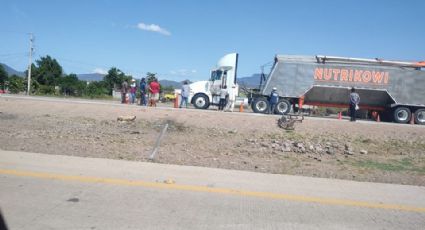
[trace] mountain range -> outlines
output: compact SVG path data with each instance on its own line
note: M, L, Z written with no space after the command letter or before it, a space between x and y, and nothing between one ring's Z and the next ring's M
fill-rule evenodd
M105 76L104 74L96 73L91 73L87 74L77 74L78 79L81 80L90 82L93 81L99 81L103 80L104 76Z
M260 84L261 74L253 74L253 75L246 77L241 77L237 79L237 83L241 86L247 88L258 88ZM91 81L99 81L103 80L104 74L96 73L91 73L87 74L77 74L77 77L81 80L90 82ZM0 63L8 74L10 76L14 74L21 77L25 77L25 72L21 71L18 71L7 65L2 63ZM163 86L168 87L179 88L182 86L182 82L167 80L163 79L165 80L160 80L159 83Z
M25 72L18 71L7 65L2 63L0 63L8 74L9 76L16 75L20 77L25 77Z
M259 88L261 81L261 74L257 73L258 74L254 74L248 77L242 77L237 79L237 83L242 87L247 88ZM264 84L264 80L263 83L261 84Z

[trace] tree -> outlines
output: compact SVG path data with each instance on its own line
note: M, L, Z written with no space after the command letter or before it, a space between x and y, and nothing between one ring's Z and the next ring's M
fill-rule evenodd
M85 87L81 87L81 84L84 84L84 82L81 82L78 78L76 74L71 74L67 75L62 78L60 78L59 85L61 89L61 92L65 95L72 95L74 96L81 95L82 92L80 90L80 92L78 91Z
M90 82L87 87L84 94L87 96L91 97L89 98L101 97L107 94L109 90L107 87L106 82L102 81L96 82L98 81L92 81L94 82Z
M105 82L109 92L109 95L112 95L112 90L117 88L121 86L122 82L126 81L124 80L128 81L132 78L131 76L127 76L119 69L115 67L112 67L108 72L108 74L104 76L104 77L103 81Z
M4 91L6 87L5 86L6 81L7 83L8 78L8 74L4 68L3 65L0 64L0 88L1 86Z
M157 76L156 78L156 73L147 72L146 77L148 86L154 79L158 80ZM163 92L163 88L161 84L160 87L160 92Z
M16 75L11 75L13 76L9 77L9 87L8 87L10 92L16 94L20 92L25 91L25 84L24 79Z
M156 73L147 72L146 76L147 84L151 83L155 78L156 80Z
M36 81L42 85L51 86L55 86L58 84L61 77L63 73L62 67L60 65L56 60L57 59L52 59L48 54L46 57L42 57L38 60L36 61L37 65L38 66L31 70L35 73L31 75Z

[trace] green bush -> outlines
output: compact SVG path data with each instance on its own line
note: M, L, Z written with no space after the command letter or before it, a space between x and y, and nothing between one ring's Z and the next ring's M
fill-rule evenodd
M8 80L9 86L8 86L10 93L16 94L19 93L23 91L25 91L25 84L24 79L15 75L14 75L10 77L9 78L9 82Z
M56 94L55 87L56 86L46 85L39 85L39 87L36 92L36 94L41 95L54 95Z
M84 96L86 96L92 98L101 98L105 96L106 95L108 95L109 91L106 87L106 84L102 81L98 82L94 81L89 83L84 92Z

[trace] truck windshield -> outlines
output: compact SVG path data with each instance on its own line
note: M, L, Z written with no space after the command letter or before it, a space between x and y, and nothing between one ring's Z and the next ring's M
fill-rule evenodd
M215 70L217 71L212 71L211 74L211 81L213 81L220 80L223 74L223 71L219 70Z

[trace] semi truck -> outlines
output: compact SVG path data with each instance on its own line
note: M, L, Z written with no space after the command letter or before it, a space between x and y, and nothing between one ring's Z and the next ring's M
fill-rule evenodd
M239 86L237 83L237 75L238 57L238 53L230 53L220 58L216 65L210 72L210 76L208 80L195 82L189 85L191 90L189 100L194 107L198 109L208 109L212 105L218 105L220 98L220 89L225 86L228 92L234 91L236 98L235 105L238 106L243 103L248 106L248 98L243 98L239 97Z
M350 89L354 87L361 98L359 106L361 110L377 113L381 118L400 123L406 123L413 121L417 124L425 125L425 79L424 62L406 62L372 59L352 58L320 55L312 56L284 55L276 55L273 66L264 84L260 86L258 93L251 98L251 107L255 113L266 113L269 108L268 98L273 88L276 87L280 97L274 113L287 114L292 110L301 108L306 105L347 108L349 103L349 97Z

